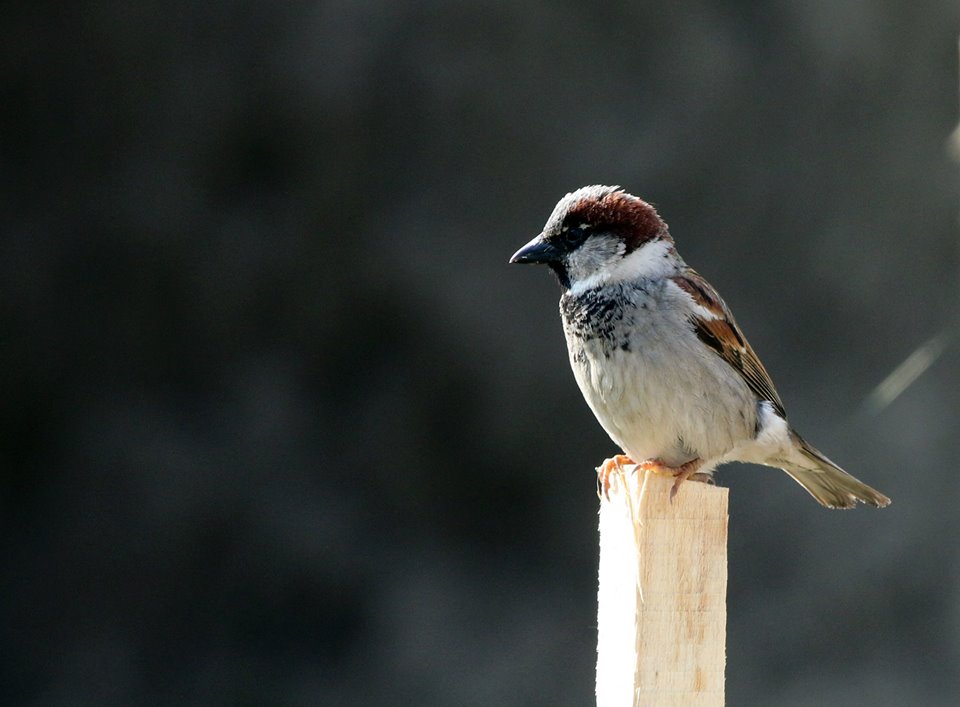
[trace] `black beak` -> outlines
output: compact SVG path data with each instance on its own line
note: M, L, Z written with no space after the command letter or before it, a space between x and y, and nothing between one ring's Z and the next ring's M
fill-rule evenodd
M559 261L562 257L561 251L553 245L547 242L543 239L542 234L537 236L519 250L510 258L509 263L532 264L547 264Z

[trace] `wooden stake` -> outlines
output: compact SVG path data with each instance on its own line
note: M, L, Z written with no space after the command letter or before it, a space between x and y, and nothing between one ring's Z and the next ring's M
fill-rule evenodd
M640 707L668 705L724 705L728 497L727 489L692 481L683 482L672 504L669 497L673 478L627 468L624 474L613 478L609 498L601 500L597 678L596 689L598 707Z

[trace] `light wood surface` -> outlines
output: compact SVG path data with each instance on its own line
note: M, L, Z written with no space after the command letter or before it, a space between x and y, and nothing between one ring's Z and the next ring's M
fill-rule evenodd
M609 499L601 499L597 682L596 689L598 707L724 705L728 498L727 489L692 481L683 482L671 504L672 478L626 467L626 474L613 476Z

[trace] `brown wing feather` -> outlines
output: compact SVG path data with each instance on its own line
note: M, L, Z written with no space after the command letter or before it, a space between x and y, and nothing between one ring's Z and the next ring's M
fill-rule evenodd
M692 269L687 269L685 273L670 279L693 299L696 304L713 314L715 318L694 314L691 318L698 337L743 376L748 385L761 399L772 402L779 416L786 417L782 402L768 373L738 327L730 310L708 282Z

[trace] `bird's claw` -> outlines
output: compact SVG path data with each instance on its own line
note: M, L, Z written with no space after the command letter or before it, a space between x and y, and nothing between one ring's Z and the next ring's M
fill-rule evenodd
M634 461L628 456L623 454L619 454L607 459L597 469L597 492L598 498L609 500L610 480L611 476L616 473L623 474L623 465L634 464Z
M681 484L689 479L714 485L713 475L709 473L700 473L699 470L703 463L702 459L695 459L676 467L669 466L657 459L648 459L636 464L635 470L673 476L675 480L670 492L670 498L671 504ZM601 466L597 468L597 493L599 498L609 500L610 480L612 475L616 473L623 473L623 466L636 463L628 455L619 454L605 460Z

